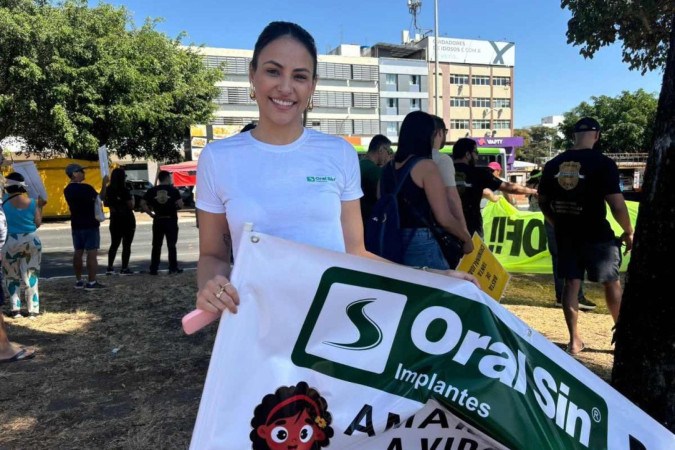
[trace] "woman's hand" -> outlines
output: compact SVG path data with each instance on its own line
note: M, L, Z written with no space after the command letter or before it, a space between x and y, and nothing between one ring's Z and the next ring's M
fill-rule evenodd
M227 310L234 314L238 312L238 306L240 302L238 293L235 287L229 281L225 276L217 275L207 282L202 289L198 291L197 295L196 308L216 314L220 314L224 311Z
M468 254L472 252L474 248L474 246L472 240L470 240L463 242L462 247L462 249L464 254Z
M481 288L476 278L472 275L468 273L455 270L449 269L441 272L447 276L448 276L468 281L472 282L476 287Z

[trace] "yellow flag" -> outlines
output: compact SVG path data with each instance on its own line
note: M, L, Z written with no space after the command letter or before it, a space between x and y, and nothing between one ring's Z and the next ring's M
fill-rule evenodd
M474 233L472 240L474 248L472 252L463 256L456 269L462 271L472 274L477 278L482 290L499 302L510 278L509 274L477 233Z

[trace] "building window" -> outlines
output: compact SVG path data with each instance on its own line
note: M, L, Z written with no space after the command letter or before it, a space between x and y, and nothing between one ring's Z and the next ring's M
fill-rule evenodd
M468 75L451 74L450 77L450 84L456 85L465 84L469 84L469 79Z
M472 76L471 79L471 84L474 85L486 85L486 86L490 84L490 77L488 76Z
M450 101L450 106L453 107L469 107L469 98L456 97L452 97Z
M394 98L388 98L386 99L387 107L390 108L397 108L398 106L398 99Z
M469 129L469 120L453 119L451 120L450 121L450 128L453 129Z
M485 130L489 130L490 128L490 120L473 120L472 123L472 129Z
M419 86L420 84L420 78L422 78L418 75L411 75L411 77L410 84Z
M494 99L493 102L493 107L496 108L511 108L511 100L509 99Z
M386 74L386 84L389 85L396 86L397 84L397 75L395 74Z
M493 76L493 85L498 86L510 86L511 84L511 79L512 78L508 77L495 76L494 78Z
M396 135L398 134L398 130L397 123L395 122L387 122L386 127L386 131L387 135Z
M511 127L511 121L509 120L496 120L492 123L494 124L494 129L510 129Z
M472 107L489 108L491 103L490 98L476 98L472 99Z

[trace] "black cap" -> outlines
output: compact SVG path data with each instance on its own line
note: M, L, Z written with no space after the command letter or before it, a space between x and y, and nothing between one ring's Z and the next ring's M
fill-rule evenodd
M574 133L593 131L600 131L601 129L600 125L598 121L592 118L588 117L584 117L577 121L574 127Z

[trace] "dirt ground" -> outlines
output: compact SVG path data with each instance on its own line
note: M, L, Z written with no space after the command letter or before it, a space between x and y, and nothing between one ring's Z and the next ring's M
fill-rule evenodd
M33 360L0 365L0 449L183 449L188 447L217 327L212 326L192 336L183 335L180 325L181 317L193 308L196 285L194 271L177 275L104 277L109 289L93 292L75 291L70 280L48 280L41 283L41 301L44 313L37 319L6 319L11 339L21 344L35 347L39 351ZM516 276L511 282L502 303L527 323L562 347L568 341L562 310L554 308L551 276ZM613 357L610 341L612 321L605 308L598 308L597 312L580 314L580 326L588 349L577 356L579 361L604 379L609 379ZM601 291L591 287L587 295L603 304Z

